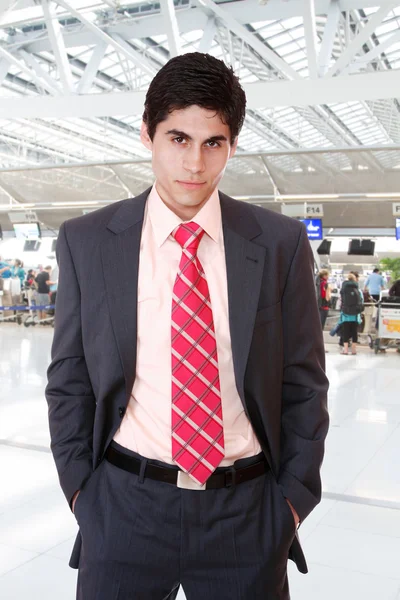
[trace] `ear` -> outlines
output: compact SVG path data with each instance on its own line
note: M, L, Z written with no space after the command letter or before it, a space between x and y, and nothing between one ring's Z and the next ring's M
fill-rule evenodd
M230 151L229 158L231 158L235 155L238 143L238 137L236 137L231 147Z
M152 142L148 133L147 125L143 120L141 126L140 138L143 144L148 150L152 151Z

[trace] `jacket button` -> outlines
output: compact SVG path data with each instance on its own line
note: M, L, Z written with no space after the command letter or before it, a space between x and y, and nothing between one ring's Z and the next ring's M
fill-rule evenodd
M125 413L125 408L123 407L119 407L119 415L121 419L122 419Z

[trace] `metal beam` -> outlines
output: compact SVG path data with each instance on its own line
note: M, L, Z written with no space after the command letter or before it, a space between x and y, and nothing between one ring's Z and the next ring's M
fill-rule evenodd
M0 61L0 87L6 77L9 70L10 64L8 60L3 59L1 60Z
M178 56L181 52L181 47L179 34L179 30L173 0L164 0L160 3L161 7L161 11L164 16L165 20L168 43L170 55L172 57Z
M7 61L15 66L39 87L46 90L52 94L54 94L54 85L50 85L45 78L41 76L37 76L33 71L22 62L16 58L9 52L4 48L0 45L0 57L6 58L6 62ZM26 99L29 100L28 96Z
M369 51L358 60L352 65L356 68L362 65L363 66L369 63L373 60L378 57L394 44L400 42L400 30L398 30L382 42Z
M342 71L350 62L360 50L381 23L386 16L392 9L398 5L398 0L393 1L387 3L371 16L368 22L353 40L337 60L334 65L330 68L326 74L327 77L331 77L337 73Z
M208 18L206 26L203 33L203 37L201 39L199 44L198 51L202 53L208 53L211 48L217 28L215 18L212 16Z
M42 7L45 18L47 30L58 69L60 80L65 93L72 93L74 84L70 65L68 59L64 43L62 31L56 11L55 5L49 0L42 0Z
M19 0L2 0L0 8L0 18L5 19L6 17L12 10L17 4Z
M4 190L15 202L20 203L26 203L30 201L28 200L21 195L14 187L5 181L4 182L4 178L0 177L0 188Z
M119 47L125 50L124 55L130 60L145 73L152 77L154 76L158 69L159 65L152 64L145 56L136 50L124 39L118 34L112 34L110 39L119 45Z
M318 77L317 52L317 38L316 25L315 4L315 0L304 0L304 14L303 18L305 35L306 48L307 52L309 73L310 77L314 79Z
M225 26L242 39L280 73L284 74L289 80L293 80L300 79L300 75L272 50L251 33L250 31L235 19L227 10L223 9L212 0L201 0L201 4L207 8L220 19Z
M54 78L51 77L47 72L42 69L41 65L38 61L33 55L29 53L24 50L20 50L19 54L24 60L27 65L33 69L33 70L39 78L43 78L47 83L52 92L53 95L60 95L63 91Z
M342 76L328 79L285 81L249 83L243 86L247 96L247 105L249 109L284 106L292 106L293 98L297 106L305 106L364 100L382 100L386 98L393 98L393 90L400 89L400 70L394 70ZM7 114L7 118L50 118L110 116L141 114L144 105L145 91L124 92L52 98L45 96L14 98L0 98L0 114Z
M326 24L325 25L323 37L318 58L318 65L319 75L323 76L326 72L328 70L332 55L335 40L340 16L340 11L339 0L331 0L328 11Z
M284 148L277 150L270 150L265 152L255 151L249 151L239 152L235 154L235 159L254 157L265 157L288 156L304 155L323 154L334 154L343 153L347 154L373 152L400 152L400 144L392 144L390 145L360 146L328 147L302 148ZM41 165L33 164L28 167L26 165L19 167L0 167L0 172L17 172L29 170L30 171L37 171L53 169L69 169L85 167L116 166L126 166L138 164L151 164L152 160L150 155L148 158L139 158L124 160L91 161L82 161L58 164L47 165Z
M84 94L88 93L92 85L100 66L101 62L103 59L108 45L104 42L99 42L94 49L92 55L78 84L76 90L78 94Z
M137 65L139 65L141 69L154 76L155 70L151 70L151 69L145 58L143 57L126 42L119 37L116 39L101 29L82 13L71 6L64 0L57 0L57 3L67 10L72 15L80 21L93 33L105 43L110 45L118 52L125 56Z
M267 20L277 20L303 16L303 0L292 0L288 1L276 0L270 0L264 5L260 4L259 0L240 0L224 4L225 10L241 23L248 24L250 14L252 23ZM33 6L29 8L12 11L9 15L0 16L0 27L19 27L23 24L30 23L43 23L43 14L41 8ZM376 7L380 0L340 0L342 12L363 8L369 8ZM100 10L104 8L103 2L91 0L74 0L74 7L78 10L90 9L95 10ZM164 22L163 18L153 14L147 18L139 15L137 20L141 27L145 20L150 25L151 20L157 26L157 32L153 31L153 35L165 33L163 29ZM177 11L178 22L180 27L180 13L190 13L189 17L193 22L192 29L197 29L202 10L194 6L189 10ZM329 8L330 0L315 0L316 15L326 15ZM142 3L142 0L124 2L124 7ZM68 11L64 10L59 16L68 16ZM144 36L151 35L147 31Z
M278 186L271 173L271 170L266 158L264 157L260 157L263 165L263 167L273 187L274 191L274 196L280 196L281 194Z

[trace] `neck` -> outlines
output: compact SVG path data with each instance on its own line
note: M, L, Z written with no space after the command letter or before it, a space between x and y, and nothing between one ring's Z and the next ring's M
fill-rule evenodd
M213 190L211 194L201 202L194 206L186 206L175 201L160 184L156 181L156 189L163 203L174 213L183 221L191 221L200 211L203 207L210 199L215 190Z

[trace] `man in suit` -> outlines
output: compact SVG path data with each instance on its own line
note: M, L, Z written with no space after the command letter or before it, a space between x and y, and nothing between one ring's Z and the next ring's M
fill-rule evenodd
M328 426L323 344L314 287L312 255L304 226L300 222L229 197L217 190L229 158L234 155L245 112L245 95L232 70L210 55L194 53L173 58L156 75L147 92L141 138L151 152L156 184L135 198L119 202L61 225L58 241L59 278L54 340L46 390L52 449L62 488L80 527L69 565L78 569L77 598L81 600L175 599L181 584L188 599L288 600L287 559L293 559L301 572L308 572L296 529L321 499L320 469Z

